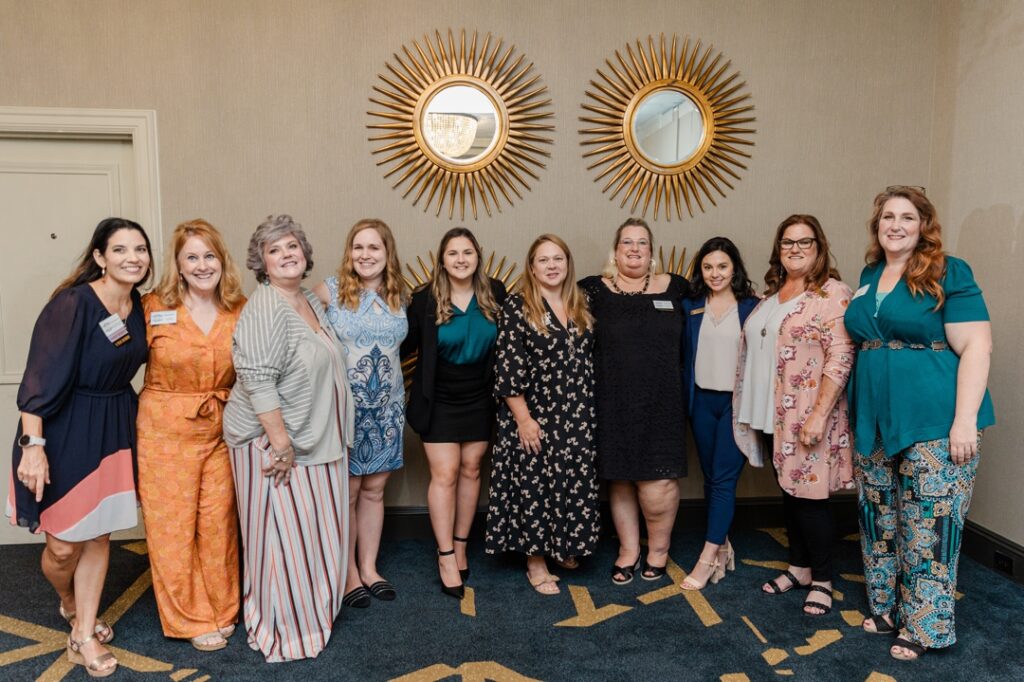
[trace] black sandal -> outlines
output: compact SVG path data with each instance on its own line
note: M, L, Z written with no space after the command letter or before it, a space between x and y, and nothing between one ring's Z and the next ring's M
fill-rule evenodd
M371 594L365 586L359 586L343 596L342 603L343 606L354 608L368 608L372 603Z
M632 566L623 566L613 565L612 574L612 582L620 586L628 584L633 580L635 572L640 569L641 563L642 551L640 551L635 562Z
M890 649L890 654L894 659L902 661L913 661L918 659L921 655L927 651L926 647L911 641L901 636L896 639ZM905 657L894 654L892 649L896 647L902 647L916 654L912 657Z
M386 580L380 580L368 586L369 593L374 597L383 601L394 601L397 595L396 590L392 584Z
M645 558L643 564L643 568L640 574L641 578L647 581L655 581L665 576L667 565L658 567L649 564Z
M827 615L832 611L832 605L810 599L811 593L816 592L822 593L828 595L831 601L833 597L833 590L820 585L816 585L812 584L807 587L809 593L807 598L804 602L804 614L815 617ZM814 613L806 611L807 606L820 611Z
M785 593L794 589L808 589L809 584L803 584L788 570L763 584L770 586L770 591L765 591L762 587L762 592L766 594L777 595ZM780 577L785 577L790 580L790 586L786 588L782 588L777 581Z
M896 631L895 620L888 614L867 617L862 623L862 629L869 634L889 634ZM874 629L869 630L863 626L867 623L870 623ZM886 621L886 616L893 620L893 625Z

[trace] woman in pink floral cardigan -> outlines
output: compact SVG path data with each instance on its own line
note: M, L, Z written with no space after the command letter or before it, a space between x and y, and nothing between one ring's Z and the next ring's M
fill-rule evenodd
M836 533L827 498L834 491L853 488L852 443L844 389L853 365L854 347L844 327L843 318L852 290L839 280L823 230L814 215L793 215L782 222L777 230L768 272L765 277L766 297L748 317L743 330L734 399L734 434L738 445L753 466L764 466L763 450L771 445L772 460L782 492L790 553L788 569L762 587L766 594L780 594L796 588L810 590L803 609L808 615L825 615L832 610L832 549Z

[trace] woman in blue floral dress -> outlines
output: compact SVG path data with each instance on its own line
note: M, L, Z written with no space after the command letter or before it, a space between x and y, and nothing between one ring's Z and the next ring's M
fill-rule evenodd
M404 386L398 349L409 330L406 315L407 294L392 233L383 221L363 218L349 232L342 261L337 274L315 287L314 291L325 305L328 318L345 351L347 377L355 402L355 439L350 455L349 477L350 499L350 544L348 576L343 605L364 608L370 605L371 597L391 601L396 597L395 587L378 573L376 565L384 514L383 494L390 473L403 467Z

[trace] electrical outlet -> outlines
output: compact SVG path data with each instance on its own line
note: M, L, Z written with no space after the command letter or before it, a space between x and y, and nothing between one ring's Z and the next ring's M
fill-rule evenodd
M995 569L1008 575L1013 575L1013 559L1009 556L998 551L994 551L994 565Z

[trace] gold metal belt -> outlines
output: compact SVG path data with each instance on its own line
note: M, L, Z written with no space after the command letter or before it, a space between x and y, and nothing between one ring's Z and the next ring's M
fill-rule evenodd
M885 348L892 350L901 350L905 349L918 350L931 350L937 352L948 350L949 348L948 344L943 341L933 341L929 344L925 344L906 342L898 340L883 341L879 339L873 339L861 343L859 348L863 351Z

